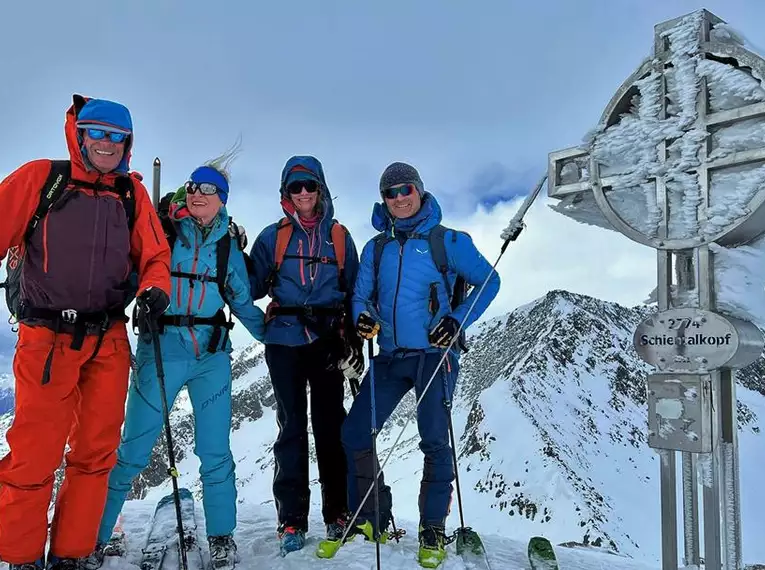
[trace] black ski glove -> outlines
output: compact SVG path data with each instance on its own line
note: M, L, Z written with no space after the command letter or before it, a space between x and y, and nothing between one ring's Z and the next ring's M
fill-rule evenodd
M165 312L169 305L169 297L164 291L156 287L149 287L137 297L136 301L137 315L139 331L151 331L157 329L158 321L159 317Z
M361 337L367 340L374 338L380 332L380 324L373 319L370 314L366 312L362 312L359 316L356 325L356 331Z
M451 345L452 340L457 334L459 328L459 324L455 319L450 316L444 316L428 335L428 339L431 345L441 348L447 348Z
M345 358L339 363L339 368L348 380L352 380L360 378L364 371L364 366L363 345L359 343L348 343L346 346L346 351Z

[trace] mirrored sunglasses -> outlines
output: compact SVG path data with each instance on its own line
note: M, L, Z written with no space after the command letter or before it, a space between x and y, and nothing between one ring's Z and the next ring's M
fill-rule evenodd
M187 181L185 185L185 190L187 194L194 194L199 191L202 195L213 195L217 194L219 190L217 186L211 183L196 183L191 181Z
M414 184L407 184L399 187L386 188L381 192L384 198L391 200L395 199L399 194L403 196L408 196L417 190Z
M287 190L289 194L293 195L297 195L301 193L304 187L308 193L314 193L318 191L319 187L319 183L314 180L299 180L291 183L287 186Z
M127 135L126 133L107 131L101 129L93 128L87 128L87 133L90 138L96 140L102 140L108 135L109 140L114 143L121 143L126 139Z

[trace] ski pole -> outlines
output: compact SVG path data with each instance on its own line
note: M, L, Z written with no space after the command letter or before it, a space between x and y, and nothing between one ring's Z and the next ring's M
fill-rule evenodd
M177 519L177 527L179 539L179 549L183 570L188 570L188 564L187 560L179 492L177 480L179 474L176 468L169 415L164 378L164 370L162 360L158 324L153 319L148 318L150 326L154 348L156 368L160 392L165 430L166 442L168 451L169 465L168 473L171 477L175 507Z
M448 386L448 378L444 369L444 391L445 398L444 403L447 412L448 426L453 461L454 465L455 481L457 493L457 498L460 523L460 528L463 529L465 528L461 495L461 491L459 479L459 473L452 418L452 402L447 390Z
M486 278L481 285L473 301L468 309L455 334L449 344L420 396L416 401L415 405L393 444L389 449L385 459L379 467L378 477L392 456L412 419L416 416L419 406L444 362L449 351L458 339L468 317L473 310L507 248L511 241L515 241L520 234L524 226L522 221L523 217L532 204L547 179L547 173L542 177L533 191L525 200L501 236L504 241L499 254ZM352 526L373 489L373 485L370 485L359 506L348 524L340 542L345 540Z
M153 164L153 184L152 195L155 209L158 209L160 200L160 178L161 162L159 157L155 157Z
M371 417L372 450L373 458L373 468L376 474L373 484L374 488L374 500L375 522L373 535L376 545L376 558L377 570L380 570L381 565L380 552L380 538L379 526L380 522L379 499L379 474L376 467L377 461L377 446L376 442L378 433L376 417L375 383L373 358L374 354L373 339L368 339L368 356L370 365L369 372L370 385Z

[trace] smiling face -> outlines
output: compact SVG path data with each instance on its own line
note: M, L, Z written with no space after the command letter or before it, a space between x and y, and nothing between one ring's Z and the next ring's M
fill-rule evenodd
M125 150L126 139L118 143L112 142L108 136L98 140L91 138L85 129L83 132L83 141L87 154L88 160L92 166L102 173L107 173L111 172L117 168L122 160Z
M186 200L186 205L190 214L204 226L209 225L216 216L222 207L223 203L217 193L212 195L205 195L198 191L190 194L187 189Z
M386 205L389 211L394 218L406 219L416 214L419 210L421 206L421 199L419 194L411 184L398 184L390 188L393 189L400 189L409 186L409 191L408 196L398 192L394 198L384 197Z

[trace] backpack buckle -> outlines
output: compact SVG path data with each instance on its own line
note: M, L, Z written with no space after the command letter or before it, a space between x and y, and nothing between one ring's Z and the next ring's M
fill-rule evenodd
M327 256L323 256L319 258L321 263L323 264L327 264L330 263L330 258Z
M78 314L76 310L72 309L66 309L61 311L61 317L64 322L68 324L75 324L78 318Z

